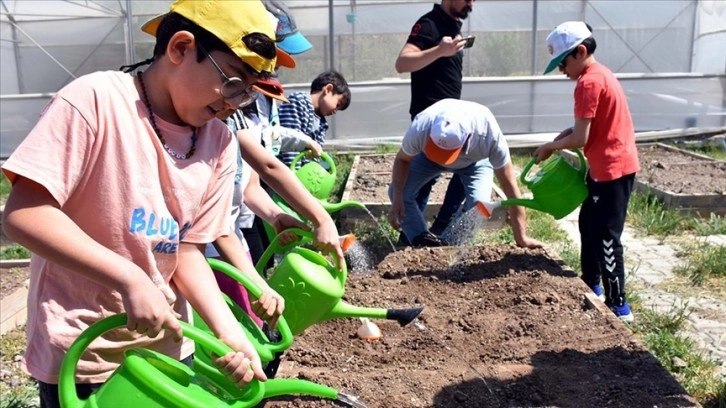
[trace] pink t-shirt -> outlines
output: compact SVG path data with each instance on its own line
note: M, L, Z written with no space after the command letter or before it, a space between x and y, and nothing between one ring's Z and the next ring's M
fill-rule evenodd
M591 124L587 142L584 148L584 154L587 158L590 168L590 176L596 181L600 182L611 181L630 174L636 173L640 168L635 141L634 128L625 94L618 80L608 68L599 63L593 63L586 68L578 80L574 94L575 106L574 113L576 118L591 118Z
M170 282L177 265L179 242L208 243L229 232L228 220L236 162L234 141L225 124L218 120L211 120L197 130L198 140L193 158L186 160L173 159L163 148L149 121L149 113L142 102L131 75L118 72L99 72L78 78L58 92L44 109L37 124L2 168L13 183L18 174L43 185L58 202L62 210L84 231L101 244L140 266L159 287L187 322L190 316L188 304ZM56 383L61 362L67 349L77 336L92 323L104 317L125 311L118 292L34 255L32 262L28 302L27 347L24 362L29 373L42 382ZM76 382L104 382L122 359L123 348L138 347L151 348L176 358L184 358L193 352L193 342L175 343L169 335L148 340L124 329L110 332L92 344L78 365ZM156 121L167 143L179 152L187 152L191 144L190 127L175 125L156 117Z

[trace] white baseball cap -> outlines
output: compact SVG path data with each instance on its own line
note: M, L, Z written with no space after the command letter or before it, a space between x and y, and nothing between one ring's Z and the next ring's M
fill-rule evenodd
M444 113L438 116L434 119L430 130L429 137L424 148L424 153L429 160L441 165L448 165L454 163L457 159L462 149L472 132L467 128L466 124L471 122L455 115Z
M586 39L593 35L585 23L580 21L568 21L557 26L548 36L546 40L548 51L552 57L544 72L546 74L554 70L567 56L571 51Z

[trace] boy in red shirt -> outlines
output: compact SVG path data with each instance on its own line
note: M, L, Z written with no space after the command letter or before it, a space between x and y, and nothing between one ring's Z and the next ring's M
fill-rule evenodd
M628 204L636 172L640 169L635 142L634 129L625 94L614 74L606 67L596 61L593 54L597 46L589 26L582 22L571 21L560 24L548 36L546 42L552 58L544 73L550 72L556 67L569 78L578 81L574 92L575 102L575 127L562 131L554 140L539 147L534 153L538 162L546 159L556 150L584 147L584 153L588 160L589 170L586 181L589 193L582 205L579 217L579 228L581 236L581 254L582 278L622 321L633 321L633 316L625 299L625 279L623 249L620 239L624 226Z

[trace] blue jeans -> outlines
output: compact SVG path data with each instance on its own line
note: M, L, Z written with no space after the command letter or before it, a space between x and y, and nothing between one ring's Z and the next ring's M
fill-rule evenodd
M417 201L418 193L425 185L445 171L452 172L460 177L466 196L463 211L459 211L459 214L473 208L478 201L490 201L493 179L493 169L488 159L481 160L462 169L452 170L428 160L422 152L413 159L410 166L406 183L403 189L404 217L401 223L402 230L409 241L428 230L424 214L425 204L422 209ZM391 191L389 187L389 197L391 197Z

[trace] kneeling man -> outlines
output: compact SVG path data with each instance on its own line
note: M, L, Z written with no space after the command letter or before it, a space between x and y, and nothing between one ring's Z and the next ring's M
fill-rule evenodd
M451 99L443 99L418 114L414 119L403 138L402 145L395 159L392 172L392 181L389 191L392 204L388 217L391 225L402 232L413 246L439 246L443 244L439 238L429 231L423 213L416 201L417 192L428 182L445 171L452 172L459 175L465 187L466 195L463 211L471 209L479 201L490 201L494 174L507 197L521 197L510 158L508 146L496 120L488 108L474 102ZM509 210L514 237L518 246L532 248L541 247L542 243L526 235L526 213L523 207L511 206Z

